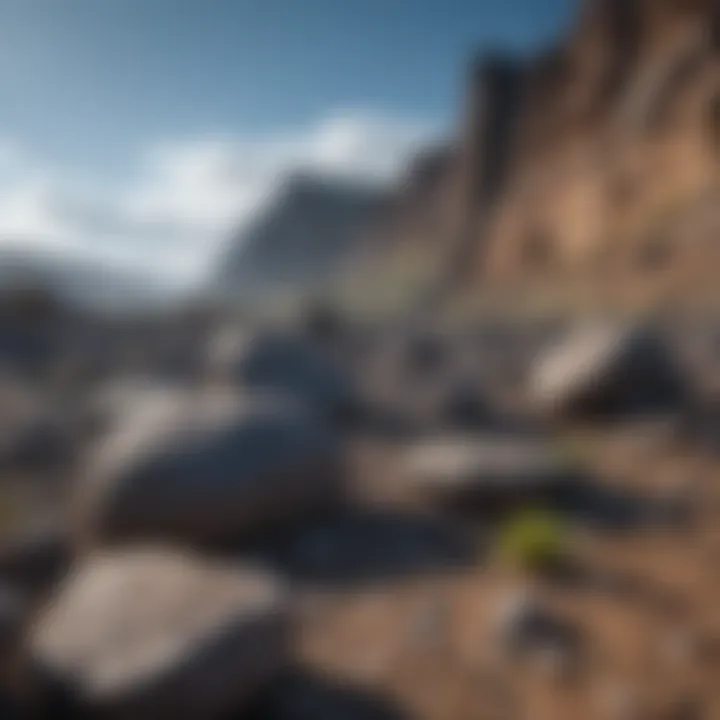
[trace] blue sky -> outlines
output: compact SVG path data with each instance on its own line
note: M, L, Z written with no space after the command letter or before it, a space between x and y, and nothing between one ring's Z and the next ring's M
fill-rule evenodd
M462 93L463 74L469 55L478 48L499 47L528 53L557 35L572 19L573 0L117 0L0 0L0 241L33 243L142 263L159 261L182 274L197 273L229 230L262 202L272 181L297 165L329 171L388 179L426 139L452 128Z

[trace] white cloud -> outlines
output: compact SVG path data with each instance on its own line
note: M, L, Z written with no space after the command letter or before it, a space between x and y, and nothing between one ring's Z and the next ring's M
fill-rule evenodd
M79 178L70 171L51 169L31 160L16 143L0 141L0 242L24 243L60 250L79 252L125 264L139 264L180 279L195 279L209 268L221 243L261 205L281 177L294 170L306 170L333 176L381 182L391 181L415 152L437 134L430 125L364 113L348 112L329 117L312 126L292 133L254 136L211 136L165 140L151 145L140 154L130 181L118 188L113 178Z
M72 236L72 231L55 207L56 201L52 188L46 184L38 181L24 181L6 189L0 196L0 227L3 235L20 240L24 239L41 238L45 241L60 245L69 242Z

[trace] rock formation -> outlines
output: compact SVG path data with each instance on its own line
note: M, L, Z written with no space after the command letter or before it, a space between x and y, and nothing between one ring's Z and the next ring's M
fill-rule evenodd
M689 289L712 283L718 252L715 239L720 228L718 185L720 162L720 3L716 0L592 0L584 5L571 36L528 62L495 56L479 58L471 72L466 110L454 145L446 152L442 174L434 179L434 202L401 202L385 241L395 240L394 229L433 208L435 252L442 257L440 284L454 290L467 281L472 287L527 285L532 280L572 283L617 291L621 286Z

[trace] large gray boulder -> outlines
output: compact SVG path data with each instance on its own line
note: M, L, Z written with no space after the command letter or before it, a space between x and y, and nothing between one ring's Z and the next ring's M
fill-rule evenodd
M29 642L32 658L45 678L70 690L78 710L115 718L133 720L165 718L203 720L239 711L254 694L287 666L290 651L288 595L274 577L256 569L227 566L176 552L146 548L128 552L87 557L66 579L31 629Z
M160 538L200 544L238 540L267 527L293 520L334 501L338 496L341 455L340 443L330 428L305 408L292 401L267 396L235 397L221 391L196 394L168 393L140 403L135 412L126 410L116 428L91 455L79 492L79 522L89 539L113 541L143 538Z
M209 371L213 377L242 387L278 391L294 396L331 419L341 419L353 413L356 407L356 398L351 378L332 358L301 336L273 331L243 332L232 328L222 330L210 345L209 360Z
M590 325L570 334L566 339L538 359L531 378L531 392L536 404L546 411L559 416L609 416L630 413L664 411L677 408L685 398L686 386L679 368L669 349L656 333L645 327L628 328L609 325Z

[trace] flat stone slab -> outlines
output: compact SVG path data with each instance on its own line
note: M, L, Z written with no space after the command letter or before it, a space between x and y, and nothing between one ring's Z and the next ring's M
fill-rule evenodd
M546 441L499 437L487 438L441 438L426 440L410 448L405 452L402 464L406 481L418 489L434 493L451 495L468 492L493 494L549 487L568 480L571 475L571 468Z
M275 577L259 570L213 563L190 555L167 550L140 549L131 551L91 556L69 575L32 630L30 644L34 658L53 678L69 686L82 706L112 712L115 718L209 718L237 707L283 668L289 659L287 594Z

